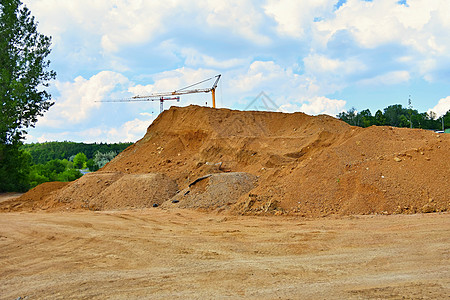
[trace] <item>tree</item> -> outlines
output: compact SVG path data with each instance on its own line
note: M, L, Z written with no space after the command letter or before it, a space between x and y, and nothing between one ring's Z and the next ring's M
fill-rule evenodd
M442 116L444 119L444 128L450 128L450 110L448 110L446 114Z
M337 115L338 118L343 121L351 125L355 126L359 126L360 120L360 116L358 116L358 114L356 110L357 109L353 107L346 112L342 112Z
M1 99L0 114L0 164L3 170L8 165L7 175L14 176L24 173L19 168L24 166L23 162L10 163L25 155L19 148L28 127L34 127L38 117L43 115L52 105L51 96L45 89L49 84L48 82L56 77L56 72L48 70L50 61L45 58L50 54L51 38L37 32L37 23L26 6L22 4L20 0L2 0L0 4L0 95ZM5 174L1 173L0 181L6 181ZM8 190L15 189L9 186ZM15 157L10 155L15 153Z
M22 192L28 190L29 186L29 175L30 171L31 157L28 152L19 150L18 148L11 145L0 144L0 192L17 191Z
M375 112L375 117L376 125L382 126L386 124L386 119L382 111L381 110L377 110L376 114Z
M81 152L77 154L76 154L73 160L74 167L79 169L83 168L86 162L87 162L87 158L85 154Z
M388 125L396 127L401 127L402 124L405 128L409 123L404 126L405 121L405 119L400 117L403 115L408 115L406 109L405 109L399 104L394 104L396 105L391 105L384 109L384 116L386 119L386 125Z
M97 171L99 168L93 159L92 158L88 160L86 164L88 169L92 172Z
M377 125L377 123L375 117L373 116L372 115L369 109L367 109L360 112L359 115L361 119L361 122L360 126L364 127L368 127L373 125Z
M104 166L116 156L118 154L114 151L110 151L105 153L97 152L94 156L94 163L99 167L97 168L101 168Z

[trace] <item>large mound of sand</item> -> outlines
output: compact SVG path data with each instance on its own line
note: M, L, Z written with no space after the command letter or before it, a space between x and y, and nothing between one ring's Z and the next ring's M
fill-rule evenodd
M99 172L85 176L56 193L58 201L74 207L91 207L93 199L97 197L95 209L138 207L142 206L142 195L150 196L152 192L142 190L145 185L139 176L134 178L130 177L127 183L113 188L113 183L126 174L163 174L175 182L180 191L175 197L181 197L197 178L210 174L241 172L257 177L257 185L250 186L236 182L231 185L220 184L212 177L198 186L205 185L203 189L179 199L178 206L210 208L227 207L238 213L292 213L310 216L333 214L407 213L450 210L450 185L446 182L450 176L450 135L423 130L373 126L365 129L351 126L330 116L321 115L314 117L299 113L255 112L190 106L185 108L174 107L162 113L151 125L142 139L125 150ZM234 186L238 191L234 193L221 193L220 189ZM166 182L163 186L169 191L173 191L173 185ZM123 193L124 186L136 186L137 190L129 189ZM167 197L156 204L173 199L167 191Z
M373 126L365 129L351 126L330 116L322 115L314 117L301 113L253 112L191 106L182 108L174 107L160 115L149 128L145 137L124 151L103 169L130 173L151 172L164 173L176 181L181 189L185 189L196 178L209 174L227 171L248 173L258 176L258 186L241 197L233 210L242 213L256 213L268 211L290 212L305 215L391 213L425 212L446 210L450 208L450 186L444 181L450 177L450 135L440 134L425 130Z

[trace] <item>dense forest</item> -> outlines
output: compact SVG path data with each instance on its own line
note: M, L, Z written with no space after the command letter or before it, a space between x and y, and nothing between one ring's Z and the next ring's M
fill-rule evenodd
M64 159L71 160L79 153L84 153L88 159L93 159L97 152L104 153L113 151L117 154L119 153L132 144L133 143L115 143L111 144L103 143L82 143L70 142L64 141L66 142L51 142L39 143L25 144L21 146L21 149L26 151L31 154L33 164L43 164L51 160L58 159L62 160Z
M355 108L352 108L346 112L343 112L337 115L338 118L353 126L368 127L373 125L382 126L404 127L425 129L434 130L443 130L443 128L450 128L450 110L443 116L438 118L436 114L432 112L419 113L416 109L406 108L399 104L386 107L383 111L379 110L373 116L369 109L358 112Z

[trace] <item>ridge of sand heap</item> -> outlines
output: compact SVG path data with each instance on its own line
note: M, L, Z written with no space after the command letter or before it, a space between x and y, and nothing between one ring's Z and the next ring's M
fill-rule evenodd
M373 126L365 129L351 126L330 116L323 115L311 116L301 113L288 113L228 110L194 106L174 107L162 113L149 127L145 136L120 154L97 174L105 173L116 174L163 174L178 185L178 194L161 199L158 203L175 199L198 178L210 174L234 172L246 173L257 178L250 190L237 188L240 182L226 188L240 190L234 193L216 192L211 180L204 183L207 194L195 196L214 209L219 206L241 214L277 213L291 213L308 216L335 214L411 213L420 212L445 211L450 209L450 185L444 181L450 179L450 135L424 130ZM80 182L90 178L85 176L54 194L55 199L60 203L72 203L70 207L79 208L82 201L90 200L107 188L99 183L101 188L97 192L96 181L91 181L92 189L75 188ZM130 207L131 198L114 201L114 208ZM193 198L188 202L180 201L169 205L196 207ZM121 192L110 188L109 198ZM173 191L169 183L163 187ZM111 206L102 206L95 209L107 209Z

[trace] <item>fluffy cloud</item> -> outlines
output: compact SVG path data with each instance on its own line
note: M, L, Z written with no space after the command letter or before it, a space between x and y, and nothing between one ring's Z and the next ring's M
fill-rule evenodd
M244 0L220 1L208 0L206 1L196 1L196 8L200 14L204 11L206 12L206 24L217 28L228 30L257 44L262 45L269 43L270 39L260 28L264 22L265 17L258 5L255 5L254 1Z
M118 128L112 128L107 131L107 142L111 142L128 141L134 142L141 138L145 135L147 129L153 120L153 117L147 119L142 119L136 118L123 124Z
M355 44L346 45L360 50L349 54L356 58L361 58L364 52L370 53L372 58L365 58L366 63L372 60L370 68L377 72L376 76L381 76L385 73L392 72L391 68L403 60L406 71L418 73L426 79L430 81L439 79L436 73L440 72L442 64L447 67L450 63L450 39L447 33L450 29L450 23L446 17L450 14L450 7L446 0L425 1L421 0L415 1L407 1L408 5L403 5L393 0L367 1L349 0L335 12L334 16L315 23L313 38L318 51L326 51L334 36L340 32L346 32ZM382 52L386 46L398 50L391 53L384 53L384 60L380 58L375 60L377 52ZM340 55L349 55L347 49L336 53ZM385 69L379 69L379 64L383 65Z
M180 52L185 58L185 62L186 66L191 67L201 67L225 69L229 69L245 65L249 63L249 59L241 58L234 58L230 59L220 60L208 55L200 53L200 52L193 48L183 48Z
M91 112L97 109L102 105L99 101L104 99L114 89L119 85L127 85L128 79L122 75L114 72L107 71L103 71L87 79L80 76L75 78L74 82L64 82L56 81L55 86L59 94L55 99L55 103L45 115L39 121L39 125L54 127L61 126L63 124L77 124L86 120L91 117Z
M311 29L313 22L318 18L330 14L336 1L324 0L300 1L280 0L270 0L264 5L265 13L273 18L277 23L276 29L280 34L290 36L296 38L304 38Z
M53 36L58 41L63 41L63 35L68 33L74 28L87 34L84 37L95 36L96 42L107 52L119 52L122 48L138 44L142 45L152 41L158 36L175 30L182 31L186 28L194 27L198 30L209 28L233 33L258 44L267 44L270 40L260 28L264 23L266 17L263 11L251 1L214 1L210 0L194 1L183 1L179 0L165 1L141 1L119 0L115 1L99 0L93 2L88 0L68 1L46 0L25 0L24 2L40 20L45 20L40 27L44 32Z
M262 91L264 92L263 96L269 98L265 100L270 101L270 106L274 106L278 108L277 110L286 112L301 111L306 113L315 115L320 114L326 114L335 115L344 109L346 101L333 99L318 95L324 88L319 86L317 80L306 75L300 75L295 73L292 68L284 68L272 61L256 61L251 64L246 73L230 81L227 86L230 90L234 89L236 97L247 95L251 95L255 96ZM337 62L332 62L332 64L340 64ZM252 101L258 100L255 97ZM323 67L328 68L328 65Z
M435 107L429 109L428 112L432 112L436 113L437 117L440 117L445 114L450 110L450 96L448 96L448 97L440 99L438 103Z
M408 71L393 71L380 75L376 76L372 78L366 79L359 81L360 84L367 85L393 85L409 81L411 77Z
M333 99L329 99L326 97L320 96L322 97L315 97L311 99L307 103L303 103L300 107L300 111L313 115L323 114L327 114L335 117L338 113L343 111L346 103L346 101L342 100Z
M414 64L404 62L409 73L416 72L430 81L438 79L439 74L450 65L450 37L447 33L450 29L450 7L446 0L421 0L411 1L406 5L399 4L397 0L381 0L373 1L349 0L336 9L337 0L279 1L270 0L263 4L257 1L215 1L211 0L191 1L140 1L118 0L113 2L105 0L89 1L26 0L27 4L40 21L42 31L55 37L55 55L70 58L69 63L79 63L83 60L91 65L112 68L117 71L130 71L133 65L131 55L157 63L151 57L168 59L169 64L180 63L197 68L235 68L252 62L259 55L275 49L277 43L289 37L291 50L283 49L283 53L294 53L304 46L306 60L320 58L329 62L338 61L349 63L354 67L356 63L373 70L369 78L395 71L387 65L385 70L380 70L377 64L381 58L377 58L369 64L370 57L361 56L358 52L374 50L367 55L374 56L385 44L402 46L390 57L382 54L385 60L399 60L407 55ZM340 41L343 37L341 33L347 33L354 43L331 49L329 44L338 37ZM271 60L284 59L270 51ZM167 41L171 41L170 53L165 53ZM333 68L332 74L341 74L341 68ZM131 49L138 52L130 53Z
M422 52L427 51L441 47L448 47L448 38L441 34L449 30L449 19L444 17L450 12L450 8L446 0L425 1L421 0L413 1L408 2L408 5L402 5L393 0L366 1L354 0L348 0L335 12L335 16L316 23L316 27L322 38L328 39L336 32L340 30L346 30L352 33L358 43L362 46L368 48L373 48L387 43L396 42L411 46Z
M112 127L101 125L98 127L94 127L79 131L75 129L75 130L59 132L48 132L41 134L28 134L26 138L28 142L44 142L57 140L61 141L64 140L81 141L89 143L97 142L101 141L102 142L114 143L119 142L135 142L144 136L148 127L154 119L153 115L151 115L146 118L135 118L134 120L128 121L120 125L121 126Z

